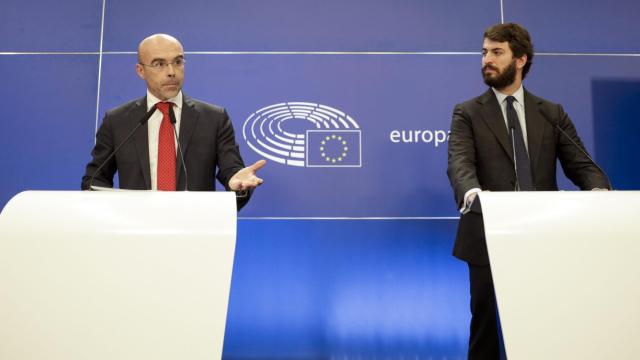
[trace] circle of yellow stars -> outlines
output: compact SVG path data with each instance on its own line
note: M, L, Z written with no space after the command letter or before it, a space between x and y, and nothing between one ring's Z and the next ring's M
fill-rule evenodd
M342 162L347 155L349 149L345 140L341 136L334 134L330 136L326 136L320 143L319 151L321 151L321 155L324 160L330 163ZM326 145L330 142L334 142L335 140L341 148L339 152L338 156L331 156L327 155L326 151Z

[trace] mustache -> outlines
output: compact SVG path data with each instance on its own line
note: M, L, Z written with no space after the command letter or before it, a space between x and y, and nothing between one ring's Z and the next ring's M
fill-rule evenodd
M483 72L487 70L488 69L495 70L493 71L498 71L497 67L496 67L492 65L488 64L484 66L483 65L482 70Z

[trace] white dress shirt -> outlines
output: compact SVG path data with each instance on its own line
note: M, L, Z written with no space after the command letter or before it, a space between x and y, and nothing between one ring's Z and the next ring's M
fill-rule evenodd
M516 99L513 103L514 108L516 111L522 129L525 145L528 152L528 146L527 133L525 113L524 100L524 92L522 84L517 91L512 95ZM507 131L509 131L507 117L507 102L506 98L510 95L503 94L494 88L492 88L497 98L502 110L503 117Z
M158 149L159 133L163 115L160 110L156 110L147 123L148 129L149 157L151 184L151 190L157 190L157 176L158 154ZM176 120L175 128L178 136L181 122L182 96L181 90L175 97L165 101L173 103L173 109L175 114ZM147 112L157 103L163 101L152 95L147 89ZM176 143L176 152L177 150L177 139L174 139Z

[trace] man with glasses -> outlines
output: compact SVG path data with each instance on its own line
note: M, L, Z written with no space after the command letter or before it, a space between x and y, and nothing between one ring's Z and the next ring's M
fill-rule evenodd
M171 191L187 189L193 191L215 191L214 174L227 190L238 192L238 208L248 201L250 191L264 181L256 176L256 171L265 165L265 161L261 160L250 166L245 167L235 140L234 130L225 109L190 98L182 93L185 63L183 47L177 39L167 34L155 34L144 39L139 45L136 74L147 83L147 93L145 97L132 101L106 112L101 126L96 135L96 143L92 153L93 158L87 166L85 175L82 180L82 189L88 189L93 185L113 188L113 176L118 172L120 189L146 189ZM155 110L146 122L137 129L133 130L155 105ZM112 158L108 159L119 144L123 145ZM133 132L132 138L124 141ZM184 169L182 162L184 156Z

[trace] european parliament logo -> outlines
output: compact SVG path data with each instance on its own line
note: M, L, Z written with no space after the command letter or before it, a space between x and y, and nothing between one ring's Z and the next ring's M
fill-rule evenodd
M362 167L362 155L361 132L359 125L352 117L337 109L325 105L306 102L287 102L271 105L263 108L250 115L243 124L243 137L245 141L252 150L264 157L275 162L291 166L306 167Z

